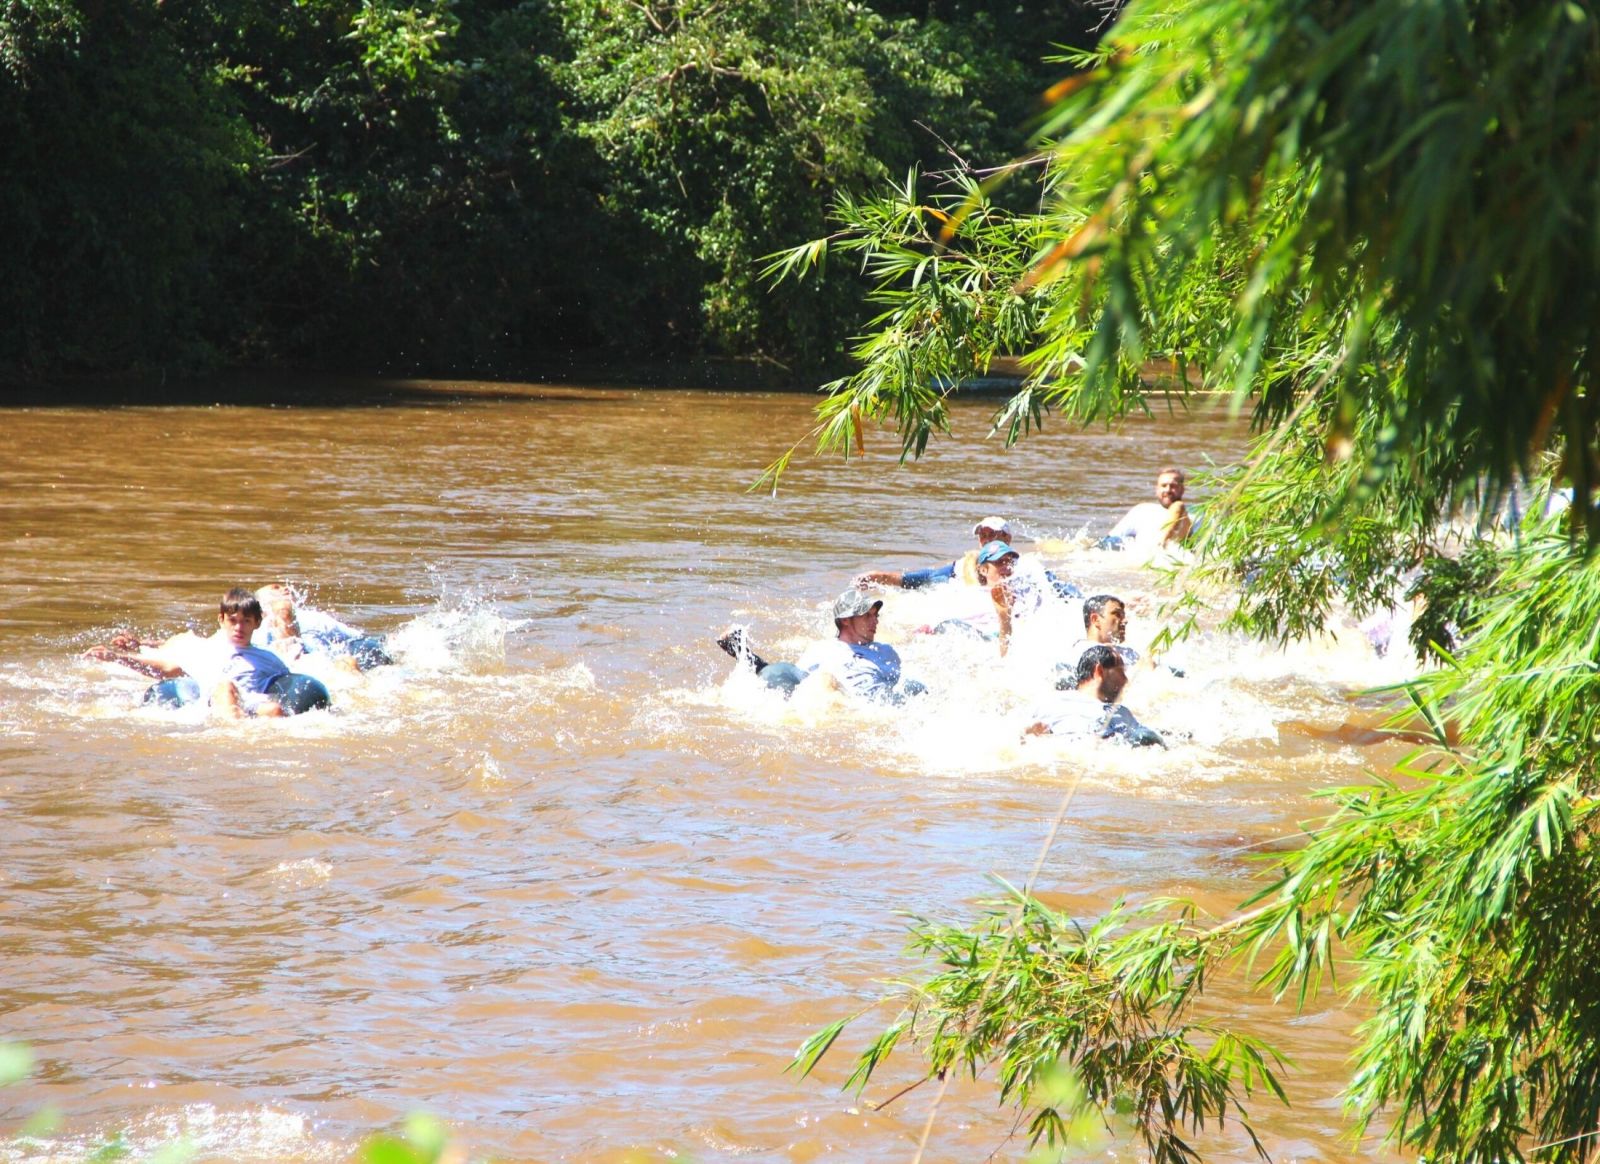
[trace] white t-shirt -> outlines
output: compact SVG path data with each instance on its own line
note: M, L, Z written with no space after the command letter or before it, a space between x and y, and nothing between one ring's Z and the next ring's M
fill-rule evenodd
M193 659L185 659L185 669L200 685L202 692L208 697L222 681L226 680L237 686L245 709L252 710L271 697L266 694L267 685L278 676L289 673L289 668L277 654L263 648L252 646L236 648L224 638L208 639L206 651L195 651Z
M866 697L881 697L888 694L899 682L901 675L901 660L896 650L887 643L847 644L835 638L814 644L798 660L797 665L801 670L822 672L832 676L847 692Z
M1030 714L1029 723L1043 722L1055 735L1080 735L1104 738L1115 736L1127 736L1140 729L1139 723L1123 705L1103 703L1092 696L1076 690L1061 693L1055 698L1035 708Z
M1170 516L1166 508L1155 502L1145 502L1134 505L1112 529L1109 536L1134 539L1143 544L1153 545L1159 541L1162 531Z
M362 636L359 632L331 615L316 609L302 606L297 608L295 613L300 632L299 640L281 640L265 626L256 629L252 638L253 645L261 647L275 647L284 642L289 644L281 653L293 659L303 653L320 653L335 654L344 653L347 643Z

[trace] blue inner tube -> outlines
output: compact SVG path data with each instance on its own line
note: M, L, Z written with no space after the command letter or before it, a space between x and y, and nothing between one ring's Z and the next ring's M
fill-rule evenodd
M331 703L330 694L323 683L308 675L293 672L275 677L267 686L266 693L275 698L286 713L292 715L329 707Z
M323 683L307 674L289 673L277 677L268 684L266 691L278 702L285 712L292 715L329 707L331 703L330 694ZM204 693L195 679L186 677L164 680L152 685L144 694L143 703L172 708L181 707L203 701Z
M174 708L201 701L204 696L197 681L190 677L163 680L153 685L145 691L142 702L146 704L154 704L161 707Z
M353 639L346 644L346 649L356 661L359 668L364 671L377 666L390 665L393 661L387 651L384 635L372 635Z
M807 676L808 672L801 670L796 664L788 662L769 663L760 673L760 677L768 687L781 692L785 698L792 694L795 687Z

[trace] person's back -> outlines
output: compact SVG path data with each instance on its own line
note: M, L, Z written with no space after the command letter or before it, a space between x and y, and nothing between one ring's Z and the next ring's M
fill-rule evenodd
M1032 711L1023 736L1062 735L1100 739L1117 738L1139 746L1164 743L1158 733L1140 724L1118 700L1128 680L1121 657L1109 645L1097 644L1086 650L1073 669L1065 671L1058 683L1059 695Z
M901 680L902 666L897 650L887 643L848 643L833 639L815 643L805 651L796 664L804 672L821 672L832 676L843 689L853 694L869 698L882 698L890 694Z
M1129 736L1141 730L1142 726L1122 704L1103 702L1091 694L1074 689L1058 693L1054 698L1039 705L1030 713L1030 720L1037 725L1043 725L1045 731L1033 733L1100 738L1116 736Z

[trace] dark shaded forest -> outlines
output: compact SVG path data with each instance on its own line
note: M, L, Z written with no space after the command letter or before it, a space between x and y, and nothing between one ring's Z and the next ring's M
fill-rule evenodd
M0 8L0 382L17 385L64 377L189 374L239 367L390 375L514 377L609 361L724 358L801 380L840 365L842 347L863 321L862 289L850 270L771 288L761 279L761 257L827 230L829 205L918 171L980 173L1022 158L1041 92L1066 71L1057 46L1089 44L1108 16L1104 4L1059 0L1027 5L939 0L709 0L444 0L407 6L385 0L140 0L6 0ZM1037 182L1012 181L1004 197L1038 202Z

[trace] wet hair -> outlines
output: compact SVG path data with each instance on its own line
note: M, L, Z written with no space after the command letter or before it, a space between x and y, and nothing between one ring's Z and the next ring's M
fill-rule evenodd
M1120 655L1112 647L1102 644L1096 644L1084 650L1077 663L1075 674L1075 681L1078 687L1093 678L1096 668L1122 667L1123 663Z
M1175 475L1180 484L1184 484L1186 479L1183 470L1175 466L1168 466L1161 469L1158 473L1158 479L1163 476L1170 474Z
M1118 597L1108 594L1098 594L1085 599L1082 606L1085 631L1089 629L1092 617L1103 612L1110 603L1116 603L1125 607L1125 603Z
M219 616L241 613L259 622L263 617L262 607L254 592L245 587L233 587L222 598L219 609Z

